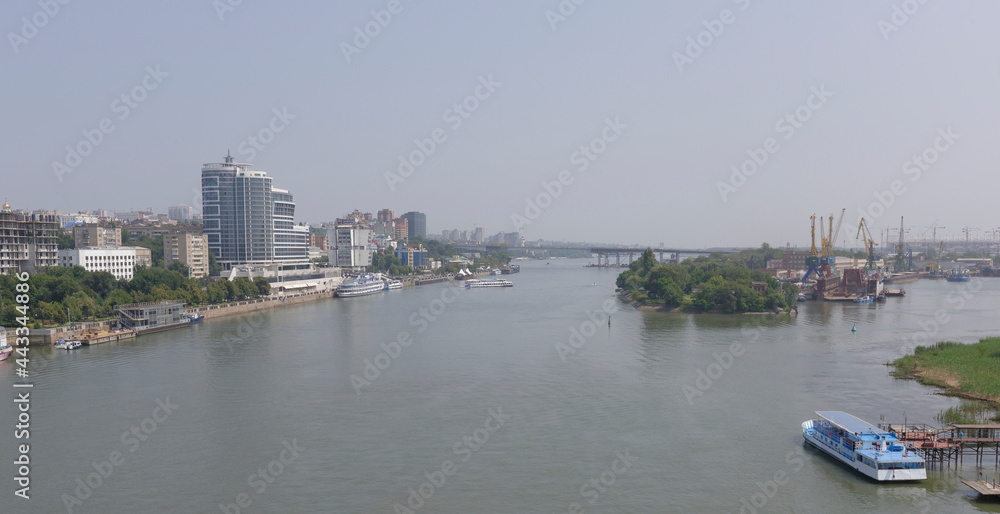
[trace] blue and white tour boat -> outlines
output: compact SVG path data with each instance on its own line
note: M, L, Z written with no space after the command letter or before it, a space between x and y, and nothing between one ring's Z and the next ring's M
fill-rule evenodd
M847 413L839 411L817 411L818 419L808 420L802 423L802 430L805 441L859 472L877 481L906 481L923 480L927 478L924 459L913 451L904 446L895 435Z

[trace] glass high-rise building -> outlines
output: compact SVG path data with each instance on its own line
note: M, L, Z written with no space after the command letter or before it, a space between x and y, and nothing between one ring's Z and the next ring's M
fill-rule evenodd
M426 215L420 212L413 211L403 214L401 218L406 219L408 226L408 237L412 239L414 237L426 238Z
M233 162L231 155L226 155L224 163L207 163L202 168L202 205L204 229L209 250L213 252L218 263L226 270L241 264L267 264L275 262L308 262L308 231L299 237L293 220L295 204L287 191L273 188L272 178L262 171L252 170L252 164Z

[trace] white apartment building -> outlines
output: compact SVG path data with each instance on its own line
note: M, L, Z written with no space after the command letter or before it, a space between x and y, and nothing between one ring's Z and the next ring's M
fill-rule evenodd
M331 265L346 268L362 269L372 264L372 250L373 234L370 227L356 224L338 224L335 230L329 232L329 261Z
M132 280L137 260L136 251L134 247L103 248L89 247L74 249L62 249L58 251L58 265L64 267L81 266L86 270L91 272L106 271L114 275L116 279Z

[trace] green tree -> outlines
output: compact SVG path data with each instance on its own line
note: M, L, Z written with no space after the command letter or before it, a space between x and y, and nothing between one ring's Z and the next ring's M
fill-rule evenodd
M57 249L71 249L75 248L75 239L73 234L61 233L57 236Z
M639 275L646 276L657 263L657 261L653 251L651 248L646 248L638 260L639 265L638 267Z
M245 277L237 277L233 282L237 292L235 296L242 298L255 298L258 294L258 288L252 281Z
M208 301L211 303L221 303L227 300L228 296L228 290L225 284L228 280L218 280L210 283L207 287L207 291Z
M137 246L150 249L153 267L164 267L163 252L163 239L162 235L154 237L151 237L143 235L130 242L130 246ZM125 232L123 229L123 237Z
M37 312L37 316L42 319L57 324L67 323L68 319L67 314L61 303L55 302L39 302Z
M222 270L222 266L216 262L216 258L213 251L210 249L208 250L209 260L209 272L210 276L220 276Z
M233 301L240 296L240 291L238 286L234 282L227 280L219 280L218 282L223 284L227 291L226 294L226 301Z
M176 272L180 274L185 277L189 277L189 267L179 261L172 261L167 267L168 270Z
M265 278L261 277L254 277L254 283L257 289L257 294L260 296L269 296L271 287L269 282Z
M99 297L105 297L118 287L118 281L111 273L104 271L88 273L81 281L82 285Z
M661 299L666 307L675 307L680 306L684 299L684 294L680 287L675 282L669 278L663 277L657 283L657 297Z
M114 306L131 304L135 302L132 296L128 291L121 289L116 289L108 294L105 298L104 302L106 306L113 309Z

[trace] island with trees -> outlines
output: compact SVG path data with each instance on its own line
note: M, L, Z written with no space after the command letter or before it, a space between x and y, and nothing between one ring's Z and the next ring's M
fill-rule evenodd
M790 312L795 304L799 290L797 284L782 282L762 271L768 259L775 258L776 250L765 244L760 249L748 250L726 256L715 254L684 260L679 263L658 264L652 248L647 248L640 257L618 276L617 285L634 305L647 308L690 312L743 313Z

